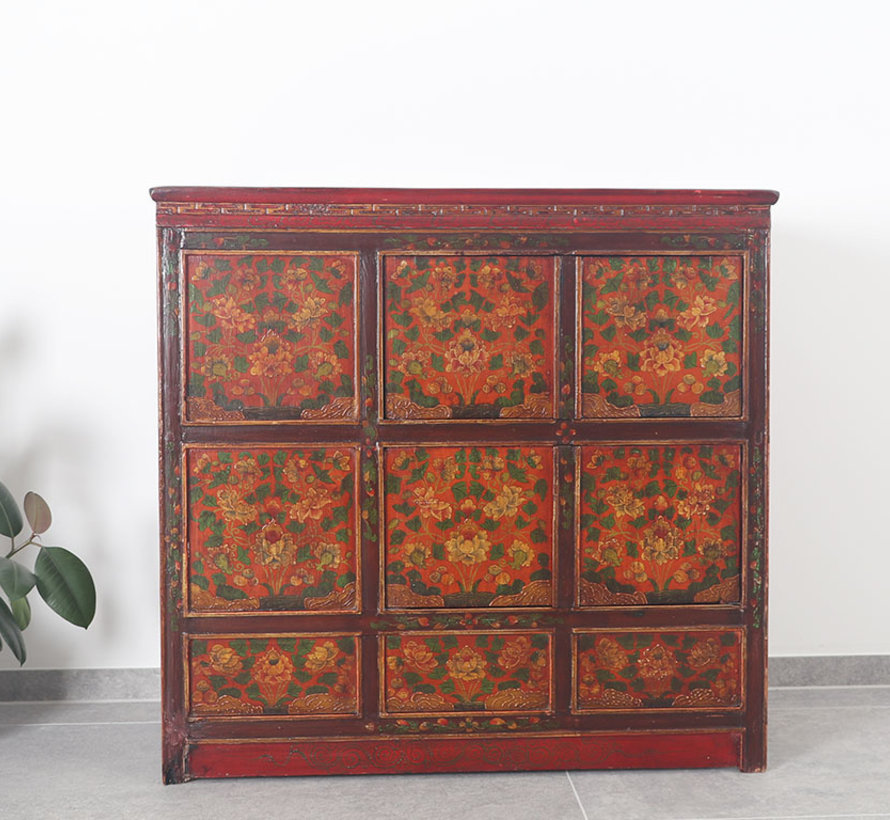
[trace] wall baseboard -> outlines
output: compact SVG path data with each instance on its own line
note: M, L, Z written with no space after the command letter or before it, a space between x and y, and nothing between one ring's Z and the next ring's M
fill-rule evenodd
M62 700L81 701L160 700L160 669L117 669L35 670L22 669L0 670L0 701L39 701ZM771 687L890 685L890 655L863 655L859 656L831 656L777 657L769 659L769 682Z

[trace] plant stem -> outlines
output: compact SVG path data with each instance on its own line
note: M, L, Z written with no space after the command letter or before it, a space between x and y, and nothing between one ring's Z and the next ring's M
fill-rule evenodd
M14 538L11 538L12 547L6 555L7 558L10 558L28 546L35 542L35 535L33 532L30 538L24 543L20 547L15 547Z

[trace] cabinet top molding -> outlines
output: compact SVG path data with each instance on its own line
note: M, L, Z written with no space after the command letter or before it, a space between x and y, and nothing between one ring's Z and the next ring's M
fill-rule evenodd
M429 189L397 188L325 188L177 187L152 187L151 196L156 202L257 203L390 204L557 205L715 205L770 206L778 200L779 192L769 190L617 189L492 189L439 188Z
M150 192L157 205L157 219L159 227L236 229L240 228L410 231L415 230L469 230L572 231L639 228L654 230L740 230L769 227L769 206L777 201L778 192L764 190L499 189L269 188L183 187L157 187Z

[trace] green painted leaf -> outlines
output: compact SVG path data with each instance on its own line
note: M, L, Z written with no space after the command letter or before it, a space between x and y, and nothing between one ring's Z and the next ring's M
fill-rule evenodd
M1 481L0 483L0 535L4 535L10 537L15 537L20 533L23 527L23 522L22 515L16 502L9 490Z
M36 583L36 576L18 563L6 557L0 557L0 585L11 601L26 596Z
M69 551L60 547L42 547L35 563L36 584L39 593L46 603L63 618L74 624L86 628L94 618L96 603L96 595L94 583L88 568L79 558Z
M9 647L20 664L24 664L26 657L26 652L23 637L20 629L12 613L6 603L0 598L0 637Z

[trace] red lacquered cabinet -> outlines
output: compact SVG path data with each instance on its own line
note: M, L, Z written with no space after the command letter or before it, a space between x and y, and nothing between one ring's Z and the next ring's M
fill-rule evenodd
M259 189L157 188L161 420L160 475L163 625L163 774L166 782L226 776L728 766L761 771L766 749L767 283L771 191Z

